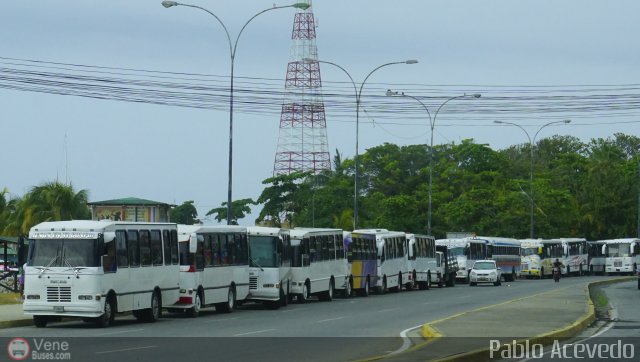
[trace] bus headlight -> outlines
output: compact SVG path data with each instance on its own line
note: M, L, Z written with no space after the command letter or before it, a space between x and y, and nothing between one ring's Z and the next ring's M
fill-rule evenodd
M28 295L27 294L26 299L33 300L38 300L40 299L40 295Z
M91 295L79 295L78 298L80 300L93 300L93 296Z

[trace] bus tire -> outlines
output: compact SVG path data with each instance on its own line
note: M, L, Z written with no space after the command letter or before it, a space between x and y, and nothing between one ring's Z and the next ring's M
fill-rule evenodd
M397 287L394 290L394 292L398 293L402 291L402 285L403 287L402 278L402 274L401 271L398 275Z
M235 290L233 286L230 286L228 291L227 300L226 302L219 303L215 305L217 311L223 313L229 313L233 312L234 308L235 308L236 298Z
M305 304L309 297L309 285L307 281L304 282L302 293L297 296L297 302L300 304Z
M35 315L33 317L34 325L38 328L42 328L46 327L48 320L47 316L43 316Z
M325 295L325 300L328 301L332 301L334 296L334 290L335 292L334 285L334 279L332 278L330 279L329 288Z
M346 278L345 282L346 284L342 294L343 298L347 298L351 297L352 291L352 287L351 278Z
M367 297L370 295L370 278L371 277L367 276L365 282L364 288L362 290L362 296Z
M144 310L142 314L143 320L148 323L153 323L157 321L161 316L161 312L162 308L161 299L158 292L154 291L152 295L150 308Z
M98 327L102 328L106 328L114 322L116 310L115 309L115 302L114 304L113 299L110 295L106 300L104 306L104 311L102 315L95 320Z
M200 291L198 291L195 296L194 306L188 309L186 315L191 318L195 318L199 316L200 310L202 306L202 300L201 296Z

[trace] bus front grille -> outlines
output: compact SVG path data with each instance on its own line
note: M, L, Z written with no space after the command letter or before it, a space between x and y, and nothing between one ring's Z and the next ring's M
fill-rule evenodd
M258 283L258 278L254 276L251 276L249 282L250 289L257 289Z
M71 287L47 287L47 302L71 302Z

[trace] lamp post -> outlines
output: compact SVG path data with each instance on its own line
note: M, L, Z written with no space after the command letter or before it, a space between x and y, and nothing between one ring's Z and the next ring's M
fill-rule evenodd
M230 102L229 111L229 144L228 177L227 218L227 225L231 224L232 216L232 186L233 152L233 118L234 96L234 64L238 42L241 35L244 30L249 23L258 16L268 11L285 8L294 8L304 10L308 9L311 5L304 3L296 3L284 6L274 6L261 11L249 18L242 27L233 43L226 26L216 14L202 7L194 5L179 3L175 1L164 0L161 4L166 8L177 6L182 6L195 8L206 12L214 17L224 29L228 42L230 54L230 87L229 98Z
M356 100L356 125L355 150L354 165L355 169L354 182L354 216L353 227L355 231L358 227L358 177L359 171L358 167L359 145L359 112L361 101L361 94L364 86L369 77L375 72L380 69L387 66L399 64L415 64L419 62L416 60L409 60L385 63L375 68L369 72L360 85L359 90L353 78L347 70L338 64L328 61L317 60L308 58L305 58L304 61L312 62L315 61L335 66L344 72L349 78L354 88Z
M399 96L408 97L419 102L426 111L428 115L430 124L430 146L429 153L430 157L429 162L429 174L428 197L428 220L427 231L428 235L432 235L432 190L433 148L434 129L437 116L439 112L446 103L455 99L462 98L480 98L482 94L466 94L449 98L440 105L432 119L429 111L425 104L416 97L401 92L387 90L386 95L389 96Z
M534 153L533 149L535 141L537 137L541 130L548 126L556 124L567 124L572 121L567 119L568 120L556 121L550 122L545 124L539 128L532 139L527 131L521 126L515 123L509 122L504 121L494 120L494 123L498 124L502 124L515 126L519 128L524 132L527 137L529 141L530 149L530 176L529 180L530 188L530 193L529 197L530 201L530 234L529 236L532 240L534 237L534 204L533 181L533 169Z

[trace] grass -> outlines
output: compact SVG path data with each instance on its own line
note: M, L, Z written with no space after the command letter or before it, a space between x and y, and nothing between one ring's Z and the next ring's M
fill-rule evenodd
M604 308L608 307L608 299L605 293L600 290L599 290L594 293L593 300L594 304L596 308Z
M0 305L13 304L20 304L21 302L19 293L0 293Z

